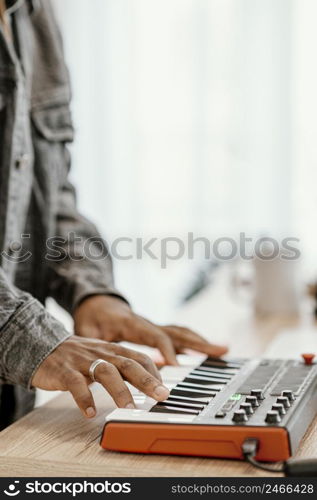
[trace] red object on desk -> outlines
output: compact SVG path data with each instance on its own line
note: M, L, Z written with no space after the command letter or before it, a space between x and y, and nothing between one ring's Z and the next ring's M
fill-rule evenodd
M315 359L315 354L311 353L304 353L301 355L303 359L305 364L307 365L311 365L313 362L314 357Z

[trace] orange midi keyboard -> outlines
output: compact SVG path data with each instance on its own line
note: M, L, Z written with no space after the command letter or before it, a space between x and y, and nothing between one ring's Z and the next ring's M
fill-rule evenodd
M241 459L245 457L243 453L243 444L253 439L257 444L255 460L273 462L287 459L293 454L317 412L317 364L313 362L313 355L304 355L304 359L291 360L271 359L238 359L228 360L199 357L180 356L181 365L177 367L165 367L161 370L163 381L170 390L170 396L164 401L159 403L141 393L134 391L134 398L138 409L116 409L107 416L100 444L104 449L138 453L184 455Z

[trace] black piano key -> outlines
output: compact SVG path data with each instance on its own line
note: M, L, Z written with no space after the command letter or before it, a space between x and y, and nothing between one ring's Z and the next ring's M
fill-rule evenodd
M186 403L178 401L175 401L168 399L160 403L159 401L157 404L157 406L169 406L178 408L191 409L199 411L199 412L203 410L204 409L204 405L194 404L196 403L190 403L186 402Z
M200 400L196 400L192 398L183 396L172 396L170 395L167 400L168 401L183 402L187 403L192 403L202 405L208 405L208 402L206 401Z
M197 370L195 370L191 372L186 376L191 376L200 377L207 380L209 379L214 380L226 380L227 382L231 380L232 378L231 376L225 375L222 376L218 374L208 374L196 371Z
M184 396L192 398L208 398L212 399L218 393L205 392L192 389L185 387L179 387L172 389L170 393L171 396Z
M213 356L206 356L208 357L204 360L207 361L213 361L225 364L226 363L228 362L225 359Z
M195 372L199 373L205 377L218 377L222 378L222 377L227 378L231 378L238 372L232 373L228 372L224 370L219 371L215 372L213 368L207 372L205 368L201 368L198 366L199 367L193 369L193 372Z
M218 380L212 379L207 379L194 376L188 376L186 377L185 377L183 382L187 383L191 383L197 385L203 385L210 386L211 389L214 385L224 384L228 384L228 381L224 379L216 379Z
M197 384L191 385L193 384L185 382L175 387L177 389L184 389L191 390L195 392L200 392L209 395L216 395L224 388L214 390L214 387L200 386L195 385Z
M213 374L228 375L233 376L237 373L237 369L233 369L221 368L223 369L209 367L205 366L199 366L195 368L195 371L203 372L204 373L209 374L207 373Z
M219 360L208 358L199 366L213 367L216 368L222 368L227 369L225 368L236 369L240 369L241 365L237 363L230 362L226 362Z
M245 360L237 359L233 359L227 360L222 358L216 357L208 356L206 360L204 361L216 362L221 363L225 365L232 364L238 365L240 368L245 362Z
M169 406L160 406L156 405L149 411L151 412L177 414L181 414L198 415L200 411L189 409L182 409Z
M223 388L219 385L217 385L211 384L211 387L207 387L207 386L203 384L199 384L198 381L187 382L185 379L184 382L181 382L174 387L187 387L195 389L202 389L203 391L207 391L211 392L215 391L219 391Z

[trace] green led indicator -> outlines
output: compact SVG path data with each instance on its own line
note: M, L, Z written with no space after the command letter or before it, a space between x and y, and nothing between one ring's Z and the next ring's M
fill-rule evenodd
M241 394L237 393L233 394L230 398L230 400L234 400L237 401L241 399Z

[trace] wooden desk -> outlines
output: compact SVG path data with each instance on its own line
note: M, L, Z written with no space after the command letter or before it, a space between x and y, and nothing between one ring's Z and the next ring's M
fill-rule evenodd
M38 408L21 420L0 433L0 476L128 476L215 476L260 476L271 475L255 469L243 462L200 458L126 454L104 451L98 446L105 414L113 408L111 401L99 385L93 387L99 414L93 421L87 421L82 417L68 394L62 394L44 406ZM238 304L219 286L205 292L188 306L180 310L176 319L195 327L217 341L225 339L231 347L232 355L251 356L261 354L280 329L294 324L296 320L289 318L254 319L249 306ZM308 457L316 456L317 442L317 418L306 435L297 456ZM312 321L306 313L301 321L306 323Z

